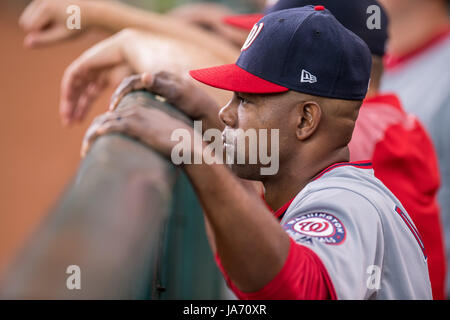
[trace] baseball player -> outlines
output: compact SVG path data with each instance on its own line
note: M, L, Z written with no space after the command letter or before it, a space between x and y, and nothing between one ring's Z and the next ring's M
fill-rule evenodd
M371 55L367 46L361 39L341 25L322 5L275 11L258 21L248 38L236 63L191 72L192 77L206 84L234 92L233 98L221 109L219 116L224 125L224 136L237 136L240 129L279 129L279 171L273 175L261 175L262 164L233 164L229 167L219 163L183 164L182 168L189 177L203 206L208 226L211 246L230 287L239 299L431 299L432 295L423 243L405 209L395 196L375 177L370 162L349 162L348 146L362 100L366 94L371 70ZM99 135L115 132L121 132L138 138L168 158L177 142L170 139L172 131L182 128L194 134L192 128L158 110L142 108L136 102L121 110L107 113L96 119L86 135L84 145L86 150ZM263 181L265 204L258 194L245 188L239 178ZM177 107L186 110L182 96L175 94ZM155 84L161 89L162 84L155 79L147 79L150 91ZM176 86L165 88L167 92L177 90ZM205 157L194 147L195 156Z
M376 0L348 0L344 1L324 0L280 0L272 7L268 9L267 13L285 9L320 4L324 5L346 28L352 31L365 41L372 53L372 66L371 79L368 92L359 112L358 118L349 147L351 161L371 159L375 174L403 204L418 229L427 250L428 264L434 299L445 299L444 289L446 268L439 206L437 202L437 195L439 184L439 172L436 154L430 137L418 119L404 111L397 96L391 92L382 94L379 92L380 80L383 73L382 58L385 52L387 37L388 19L383 7ZM250 15L228 16L225 21L242 29L250 29L262 16ZM368 29L367 23L375 11L368 10L374 6L378 9L379 28Z

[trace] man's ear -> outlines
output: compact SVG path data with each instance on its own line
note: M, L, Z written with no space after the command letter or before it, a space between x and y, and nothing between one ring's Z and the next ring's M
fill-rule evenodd
M302 141L307 139L312 136L317 129L322 117L322 111L320 106L317 102L313 101L307 101L300 103L297 107L297 124L296 133L297 139Z

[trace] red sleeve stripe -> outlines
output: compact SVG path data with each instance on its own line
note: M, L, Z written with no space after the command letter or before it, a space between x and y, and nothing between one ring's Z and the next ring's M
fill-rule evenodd
M415 238L424 255L425 259L427 258L426 250L420 235L418 231L410 221L408 218L400 208L396 206L395 210L399 215L408 227Z
M372 163L368 160L363 160L365 161L346 162L336 163L328 167L319 173L313 180L316 180L323 176L326 173L338 167L347 166L352 166L363 169L371 169L373 168Z

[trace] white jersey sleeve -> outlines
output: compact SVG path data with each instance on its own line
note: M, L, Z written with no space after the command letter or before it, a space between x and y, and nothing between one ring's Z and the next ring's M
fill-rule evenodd
M372 169L368 169L365 163L346 163L335 165L326 170L304 188L299 193L292 201L281 220L281 224L286 231L296 242L313 250L322 261L332 282L338 299L432 299L431 288L428 272L426 251L420 236L416 228L398 199L375 177Z
M302 197L301 201L294 201L282 219L282 224L287 233L298 243L308 247L318 255L324 264L333 283L338 299L369 299L375 293L381 277L379 268L382 263L381 258L384 253L376 251L384 247L381 222L376 208L367 200L360 195L345 189L335 188L330 188L323 192L313 192Z

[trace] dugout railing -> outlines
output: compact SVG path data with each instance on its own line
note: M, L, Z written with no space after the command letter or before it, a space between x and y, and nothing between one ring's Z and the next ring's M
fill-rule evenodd
M75 176L43 223L30 238L24 248L8 269L0 284L0 298L6 299L219 299L223 297L222 281L207 243L201 209L189 181L182 172L155 152L132 138L118 134L99 137L83 160ZM186 121L190 121L168 104L160 102L147 92L139 91L127 95L118 106L122 108L133 95L150 107L160 108ZM80 289L70 286L70 277L75 274L69 266L79 267Z

